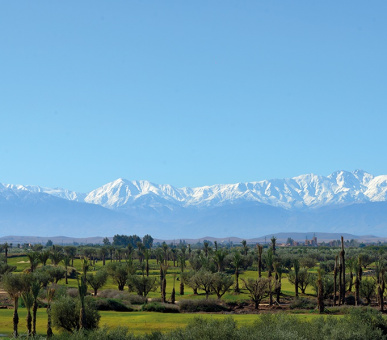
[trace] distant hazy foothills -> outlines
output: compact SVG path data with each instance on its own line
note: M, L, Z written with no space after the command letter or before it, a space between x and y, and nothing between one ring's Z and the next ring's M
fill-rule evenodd
M319 242L327 242L337 240L342 236L347 240L353 239L360 243L370 243L387 242L387 238L370 235L362 235L362 236L345 233L332 233L310 232L306 233L298 232L290 232L288 233L282 233L268 234L260 237L245 239L249 243L261 243L259 244L269 243L272 236L276 237L278 243L284 243L289 237L296 241L303 241L316 236ZM34 243L32 244L38 243L45 244L49 239L55 244L71 244L75 243L82 244L102 244L103 238L106 236L100 236L81 238L61 236L47 236L43 237L35 236L4 236L0 238L0 243L4 243L6 242L15 244ZM193 244L207 240L212 242L216 241L219 243L226 242L224 243L232 242L235 244L241 243L244 238L234 237L219 238L207 236L201 238L155 239L154 242L166 242L167 244L183 242L183 241L189 244ZM113 236L108 236L111 241L113 240Z

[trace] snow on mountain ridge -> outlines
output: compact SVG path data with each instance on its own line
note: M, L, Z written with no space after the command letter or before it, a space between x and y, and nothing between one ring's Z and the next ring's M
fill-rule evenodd
M37 186L29 185L24 186L24 185L3 184L3 187L13 191L28 191L34 193L44 193L61 198L73 201L84 202L86 194L60 188L49 188Z
M137 206L172 210L176 208L195 207L200 208L230 204L246 201L255 202L288 209L318 208L323 206L339 204L343 205L353 203L387 201L387 175L374 176L362 170L356 170L352 172L344 171L337 171L325 177L313 174L307 174L285 179L276 179L242 183L228 184L218 184L209 186L177 188L168 184L159 185L145 180L131 181L121 178L106 184L86 194L80 193L58 188L53 189L36 186L10 185L0 185L0 189L7 188L13 190L27 190L35 193L41 192L69 200L96 204L114 210L126 210Z
M115 200L112 192L117 192L117 180L89 193L85 201L90 203L101 204L112 209L129 207L145 195L156 194L162 200L157 202L157 206L164 203L185 207L194 206L198 207L215 206L220 206L226 203L234 203L241 200L250 201L291 209L310 208L317 208L326 205L373 201L382 201L387 200L387 176L379 176L375 177L361 170L357 170L353 172L337 171L326 177L312 174L301 175L293 178L266 180L255 182L228 184L218 184L210 186L176 188L170 185L159 185L144 181L131 181L119 179L119 186L123 195L119 195ZM128 188L133 185L137 187L139 191L125 190L121 186Z

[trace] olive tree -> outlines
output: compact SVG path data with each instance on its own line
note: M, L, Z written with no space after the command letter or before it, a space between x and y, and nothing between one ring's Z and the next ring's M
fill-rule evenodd
M130 290L135 290L138 295L146 297L149 293L156 290L158 285L157 279L156 277L148 276L144 276L130 275L128 278L128 285L130 288Z
M98 271L97 270L96 274L88 273L87 272L86 279L89 285L93 288L94 292L94 296L97 296L98 290L100 288L105 285L106 281L107 281L108 275L107 271L106 271L102 269Z
M214 274L212 274L213 278L211 285L212 291L214 291L218 298L219 299L229 290L232 285L233 285L234 281L232 276L224 273L218 272Z
M269 295L270 291L270 286L271 280L275 280L272 278L268 278L260 277L255 280L250 278L246 280L242 279L245 289L247 289L250 297L254 303L255 309L259 310L259 305L263 298L267 297Z

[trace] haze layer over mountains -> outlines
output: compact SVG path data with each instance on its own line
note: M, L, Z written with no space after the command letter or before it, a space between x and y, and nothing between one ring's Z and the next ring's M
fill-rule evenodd
M287 231L300 232L314 231L329 232L347 232L355 234L374 234L380 236L387 236L387 175L374 176L360 169L353 172L337 171L326 177L310 174L287 179L277 179L246 183L224 184L192 188L176 188L170 185L160 185L145 181L130 181L123 179L118 179L88 193L79 193L64 189L55 189L32 186L0 184L0 235L60 235L77 237L98 236L111 236L115 234L150 234L155 237L166 238L201 237L205 235L220 237L234 236L251 238L265 234Z

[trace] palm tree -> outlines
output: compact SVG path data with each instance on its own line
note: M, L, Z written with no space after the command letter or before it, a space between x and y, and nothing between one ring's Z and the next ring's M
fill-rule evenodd
M27 257L30 263L30 271L32 274L38 265L40 261L40 253L36 251L34 251L26 254Z
M102 259L103 265L104 267L106 263L106 257L108 254L108 249L105 247L101 247L98 251L98 256Z
M19 321L18 310L18 301L21 294L24 288L23 275L15 275L11 273L7 273L2 276L3 289L7 292L11 299L13 299L14 304L13 323L13 335L15 338L18 337L18 325Z
M116 260L118 259L119 262L121 262L122 253L122 249L121 248L117 248L115 252ZM131 252L128 251L128 257L131 256Z
M5 262L7 265L8 253L9 246L7 242L5 244L4 243L2 248L4 249L5 255Z
M115 250L114 246L110 246L112 245L108 246L108 250L110 255L110 261L112 264L113 259L113 255Z
M234 291L236 292L240 292L239 283L239 274L240 274L239 270L243 263L243 260L242 256L239 251L235 251L232 256L231 263L235 269L235 279L236 283Z
M275 262L273 265L275 272L275 280L277 281L276 290L276 300L279 305L280 302L280 296L281 292L282 278L283 268L280 262Z
M148 278L149 274L149 260L151 257L151 250L146 248L145 247L144 254L146 265L145 270L146 268L146 275Z
M345 259L344 240L342 235L341 237L341 247L340 256L341 274L340 281L341 283L340 287L341 287L340 291L341 303L344 304L345 302Z
M358 259L356 272L355 289L355 305L358 306L360 301L360 286L362 278L362 265L361 260L362 258L360 254L358 257Z
M47 260L48 260L50 256L50 251L48 250L44 250L46 251L42 251L39 255L40 262L41 262L43 266L46 266Z
M80 281L78 277L78 288L81 305L79 320L79 329L82 329L87 328L86 320L85 307L85 298L87 291L86 277L81 276Z
M31 286L30 281L28 281L24 283L24 288L21 294L21 297L27 310L27 319L26 317L27 325L27 335L30 336L32 335L32 323L31 308L33 307L34 301L34 297L31 290ZM28 284L25 283L29 282L28 283Z
M272 252L273 250L273 255L275 255L276 249L276 239L277 241L276 237L272 236L271 241L272 245L271 246Z
M163 241L162 248L164 255L164 263L167 264L168 262L168 249L169 251L168 245L164 242Z
M71 262L71 258L67 255L65 257L64 255L63 261L65 269L65 284L68 284L68 267L69 267Z
M127 246L126 252L127 256L127 259L129 259L133 257L134 247L132 243L128 243Z
M49 338L53 336L53 334L51 324L51 303L54 297L55 293L55 289L53 288L48 288L47 291L47 310L46 308L47 316L47 337Z
M183 246L179 255L179 259L181 272L180 279L180 295L184 295L184 284L183 275L186 264L186 259L185 254L186 248L183 248Z
M266 264L268 271L268 277L270 277L272 276L273 264L274 259L273 258L273 252L272 248L269 248L266 255Z
M31 292L33 296L33 304L32 308L33 312L32 317L32 335L35 336L36 334L36 321L38 305L38 297L41 287L41 282L37 279L36 279L32 281L31 286Z
M348 287L348 292L351 292L352 290L353 283L354 273L356 273L357 263L357 259L354 257L350 258L348 258L347 263L347 265L349 269L350 275L350 279Z
M213 259L215 263L216 263L218 268L218 272L222 272L224 267L225 259L225 258L227 254L223 249L218 249L220 250L216 250L213 256Z
M295 279L295 296L297 297L299 296L298 289L299 274L300 266L298 258L294 259L294 264L293 262L294 267Z
M160 262L160 275L161 293L161 297L163 302L165 303L166 301L166 285L167 283L166 278L168 266L168 264L164 264Z
M77 248L74 246L65 246L64 249L65 254L70 257L71 261L71 265L73 268L74 264L74 259L76 255L77 251Z
M52 252L50 254L50 258L53 265L56 266L62 261L63 257L63 253L59 250L56 248L54 248L56 246L53 246L53 248Z
M333 274L334 284L334 289L333 287L334 292L333 301L333 306L337 305L336 304L337 294L337 282L338 264L338 257L336 254L335 258L335 262Z
M203 246L204 254L205 252L205 257L208 257L209 247L209 243L206 241L204 241Z
M263 246L262 246L258 244L257 243L258 257L258 277L261 277L262 276L261 271L262 273L262 258Z
M138 256L140 263L142 263L145 257L144 251L145 253L146 248L142 242L137 242L138 252Z
M241 244L242 244L243 249L243 253L246 257L248 251L247 242L246 240L242 240Z

